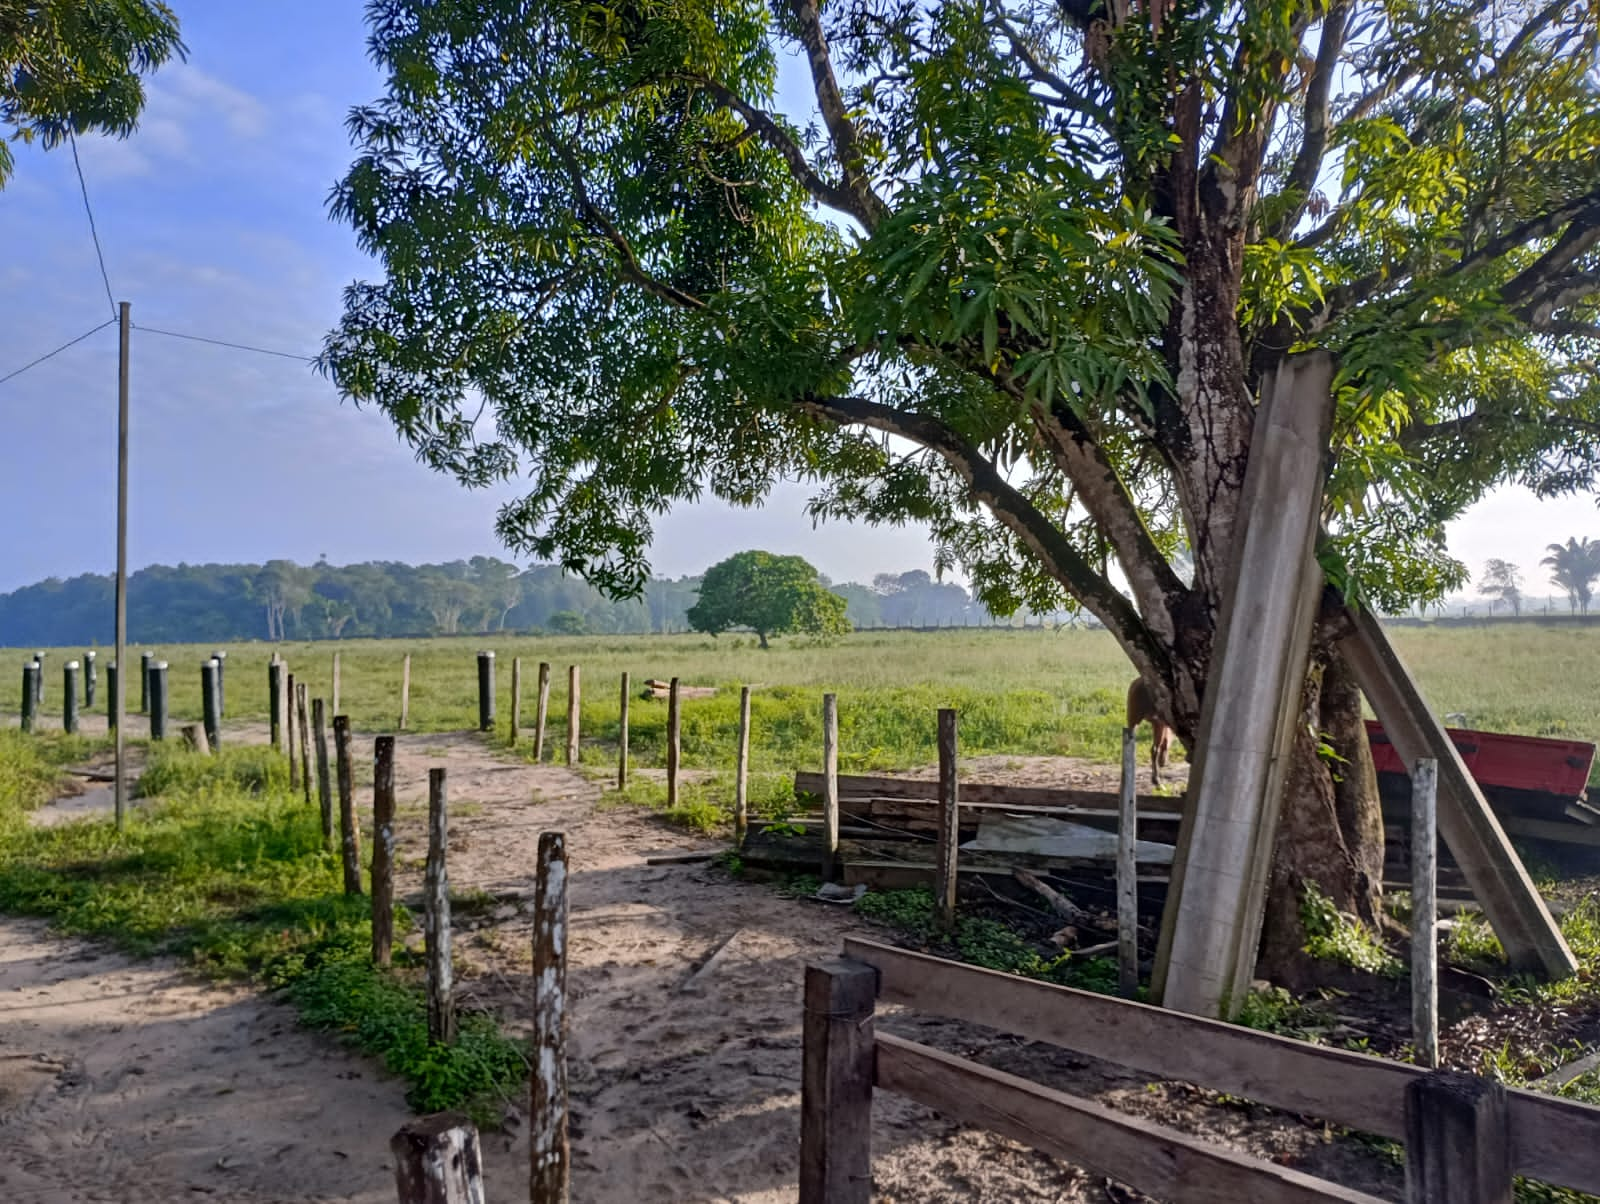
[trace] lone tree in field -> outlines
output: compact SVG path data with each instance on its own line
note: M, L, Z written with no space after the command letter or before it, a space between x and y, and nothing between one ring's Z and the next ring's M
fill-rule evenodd
M1523 602L1521 570L1514 563L1501 559L1490 559L1486 563L1479 585L1479 593L1506 603L1516 616L1520 616Z
M175 56L185 55L176 17L167 4L146 0L0 0L0 126L10 127L13 137L29 143L38 138L46 148L57 146L72 134L94 131L124 137L133 131L146 99L141 78ZM4 140L0 140L0 188L12 172L13 157Z
M350 117L360 154L332 203L385 273L351 288L322 360L343 394L384 409L423 459L472 486L531 472L531 491L499 514L501 537L623 594L641 588L654 515L700 493L755 506L780 477L814 483L814 515L924 525L994 613L1082 607L1110 629L1185 742L1196 736L1262 381L1296 348L1324 346L1339 358L1322 561L1334 586L1391 610L1460 587L1467 574L1443 549L1443 524L1502 481L1551 493L1592 488L1600 461L1600 308L1600 101L1590 69L1600 44L1595 3L1515 0L942 0L613 0L379 0L368 7L387 95ZM1333 590L1318 621L1280 832L1264 950L1274 972L1298 959L1302 883L1314 879L1342 911L1375 921L1382 871L1382 824L1356 684L1333 644L1345 617ZM810 92L782 110L779 76L792 65ZM1193 556L1192 577L1173 570L1180 546ZM1319 733L1343 759L1319 757Z
M800 556L779 556L763 551L743 551L709 568L701 582L699 600L686 611L691 629L715 635L735 627L746 627L756 632L762 649L769 648L769 636L791 633L838 635L852 630L846 615L847 602L824 586L816 569Z
M1540 563L1551 570L1550 581L1567 592L1571 608L1579 613L1587 615L1592 600L1594 584L1600 577L1600 544L1587 539L1569 538L1565 544L1555 543L1548 545L1548 554Z

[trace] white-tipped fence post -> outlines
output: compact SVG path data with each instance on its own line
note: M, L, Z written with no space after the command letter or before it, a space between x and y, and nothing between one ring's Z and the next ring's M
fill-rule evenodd
M566 1204L569 1192L569 1155L566 1040L568 1028L566 990L568 875L564 832L545 832L540 835L536 867L533 927L533 1071L530 1088L530 1204Z

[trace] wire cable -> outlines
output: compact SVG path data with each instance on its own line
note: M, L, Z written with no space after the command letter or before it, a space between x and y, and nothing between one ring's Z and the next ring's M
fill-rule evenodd
M155 328L135 323L132 328L148 333L184 340L251 352L310 363L316 362L316 357L303 355L184 333Z
M103 323L12 371L4 376L0 376L0 384L3 384L76 345L109 326L114 325L117 319L113 318Z
M117 320L117 308L109 280L102 248L79 157L74 134L69 131L69 142L93 242L113 321Z

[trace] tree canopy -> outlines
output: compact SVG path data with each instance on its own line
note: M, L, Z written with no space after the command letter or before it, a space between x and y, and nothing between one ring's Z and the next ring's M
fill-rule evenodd
M1540 563L1550 569L1550 581L1567 593L1572 609L1583 614L1588 614L1596 580L1600 578L1600 543L1584 538L1569 537L1565 544L1555 543L1548 545L1548 554Z
M53 147L73 134L92 131L124 137L133 131L146 98L141 78L175 56L184 56L177 18L167 4L152 0L0 0L0 122L12 129L12 137ZM14 159L4 141L0 141L0 188L11 174Z
M769 637L793 632L824 636L844 634L850 630L845 599L827 589L815 568L800 556L779 556L761 550L740 552L708 569L701 582L698 601L687 611L688 622L694 630L716 635L735 627L749 628L757 634L761 648L769 647Z

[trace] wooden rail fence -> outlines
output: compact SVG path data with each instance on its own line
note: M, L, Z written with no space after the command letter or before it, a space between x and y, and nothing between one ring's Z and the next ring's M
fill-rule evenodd
M1510 1201L1513 1173L1584 1192L1600 1191L1600 1108L1489 1082L1311 1044L1129 1001L1009 976L856 938L846 938L843 958L806 967L800 1204L866 1204L871 1195L870 1109L874 1087L915 1099L954 1119L994 1131L1161 1199L1236 1201L1240 1204L1327 1201L1375 1203L1374 1198L904 1039L873 1032L874 1007L881 1002L980 1025L1122 1065L1164 1079L1183 1081L1405 1143L1410 1204L1499 1204Z

